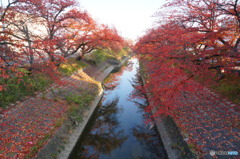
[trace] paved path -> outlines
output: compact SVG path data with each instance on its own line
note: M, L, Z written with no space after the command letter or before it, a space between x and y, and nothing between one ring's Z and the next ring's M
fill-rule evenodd
M176 122L185 134L184 134L189 143L193 143L193 144L198 150L200 154L198 155L202 158L232 158L237 156L225 156L217 155L211 156L210 153L211 150L218 151L238 151L240 154L240 127L239 122L240 120L239 105L234 104L226 99L215 93L206 88L204 88L194 93L186 93L182 96L179 99L183 105L181 108L177 109L178 114L175 119ZM238 157L240 158L239 154Z
M30 97L25 100L21 102L17 102L10 107L9 109L2 112L0 122L0 158L23 158L31 152L39 150L34 147L37 145L46 144L48 138L54 134L54 133L60 125L62 119L66 116L69 106L64 99L69 93L80 94L83 92L87 91L90 93L97 91L102 91L101 82L112 69L114 67L105 63L104 63L98 66L90 66L84 69L85 70L80 70L71 76L69 77L64 77L61 79L64 85L60 85L54 84L48 89L43 93L38 93L38 95L34 97Z
M173 89L169 89L172 91L164 102L172 107L176 108L173 114L174 120L179 128L185 141L195 149L198 157L201 159L207 159L218 158L222 159L235 158L240 158L240 105L234 104L227 99L217 94L205 87L204 87L193 81L188 81L187 85L181 85L173 91ZM162 92L155 94L157 98L161 97L163 100L167 90L172 87L173 82L174 84L174 79L170 79L164 82L159 78L165 78L164 73L156 75L158 76L152 80L157 80L159 81L154 83L160 83L156 86L148 85L147 88L149 89L157 87L162 88ZM235 151L232 152L239 155L216 155L221 151L227 152L231 151ZM149 69L148 72L150 74L153 72ZM152 103L154 103L154 99L151 97ZM172 98L168 98L171 94ZM182 75L179 79L183 78ZM197 88L198 90L192 91ZM172 72L167 72L170 74ZM211 150L212 152L210 156ZM143 64L147 65L146 63ZM175 76L172 77L176 78Z

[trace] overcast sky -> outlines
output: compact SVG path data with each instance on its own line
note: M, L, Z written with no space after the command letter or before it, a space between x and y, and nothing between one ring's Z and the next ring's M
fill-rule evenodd
M123 37L133 39L131 40L136 40L137 37L139 37L144 34L144 32L146 29L151 27L154 20L156 19L151 16L162 6L162 4L166 1L164 0L78 0L80 4L81 8L86 9L93 17L96 20L100 23L111 25L115 26L119 32Z

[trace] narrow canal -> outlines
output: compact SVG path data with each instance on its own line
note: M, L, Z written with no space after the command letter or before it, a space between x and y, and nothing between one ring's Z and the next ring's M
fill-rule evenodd
M133 79L136 79L138 67L138 63L137 59L131 59L123 66L119 72L111 74L106 81L107 89L103 98L99 104L94 114L80 138L77 144L71 154L70 159L98 159L96 158L107 159L167 159L166 154L156 128L150 124L146 124L146 121L149 115L143 110L147 103L146 99L138 99L138 98L129 100L132 93L135 88L133 86Z

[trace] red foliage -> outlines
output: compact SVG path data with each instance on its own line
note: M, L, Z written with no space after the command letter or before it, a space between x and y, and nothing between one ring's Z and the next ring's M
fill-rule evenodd
M47 100L42 100L39 98L34 99L26 101L18 105L15 109L11 110L6 110L3 112L4 116L0 124L1 127L0 132L0 138L1 142L0 151L1 151L0 156L2 158L25 158L29 153L34 151L34 146L37 150L39 145L40 147L48 142L47 136L50 137L57 127L55 123L64 115L67 109L67 104L60 102L55 102ZM27 109L26 106L31 106Z
M223 69L227 74L237 70L236 69L239 64L240 56L239 51L240 47L239 24L239 6L238 1L214 1L208 0L204 1L192 0L181 0L177 1L170 1L157 13L164 20L156 27L150 30L142 37L139 40L135 46L135 51L139 54L142 61L145 61L145 66L149 74L149 78L147 86L153 92L152 96L154 103L153 105L160 105L162 106L158 113L159 114L172 114L177 106L178 107L185 105L179 101L179 96L186 92L195 92L199 89L202 89L201 86L192 81L200 76L209 76L211 79L214 75L215 70L220 79L223 75ZM173 11L166 15L166 9Z
M86 11L79 9L78 3L74 0L10 0L3 5L0 9L2 13L0 17L0 25L1 29L0 34L0 68L0 78L8 78L10 73L14 76L17 76L19 72L17 68L24 68L30 73L43 72L51 75L55 73L56 69L65 58L74 54L78 54L83 57L85 53L89 53L94 49L109 49L117 51L123 48L124 41L118 33L116 29L103 25L97 24L89 15ZM53 75L52 77L57 77Z
M88 17L88 21L84 23L81 22L83 21L71 22L70 21L71 25L67 32L64 36L71 37L72 37L71 40L64 40L68 42L64 44L68 46L68 50L75 48L77 49L74 53L80 50L80 55L82 59L84 55L89 53L95 49L103 49L108 50L119 51L123 49L123 47L124 41L115 28L109 28L108 26L104 25L99 25L90 17ZM69 50L68 52L67 57L69 54ZM65 39L67 38L63 38L61 39Z

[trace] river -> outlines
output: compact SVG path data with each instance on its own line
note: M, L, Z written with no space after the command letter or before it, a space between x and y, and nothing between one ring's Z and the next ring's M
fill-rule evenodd
M135 88L134 86L134 82L137 77L139 63L136 58L132 58L122 67L120 71L111 74L106 81L107 88L103 97L91 119L88 123L83 133L77 143L70 156L70 159L96 159L94 158L106 159L166 159L166 153L154 124L145 122L148 120L149 116L144 110L147 104L147 100L143 98L138 98L130 99Z

